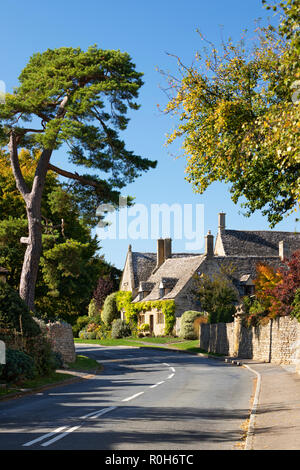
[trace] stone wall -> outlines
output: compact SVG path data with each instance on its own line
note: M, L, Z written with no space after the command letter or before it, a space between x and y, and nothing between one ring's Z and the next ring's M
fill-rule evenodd
M74 362L76 359L75 347L74 342L72 329L71 325L65 322L57 322L42 324L39 320L38 322L45 332L51 343L53 351L60 353L65 364Z
M235 356L252 359L264 362L271 362L281 364L295 364L300 373L300 323L295 319L288 317L281 317L274 320L270 320L266 325L258 327L246 328L238 324L239 319L235 319L234 323L200 324L200 348L210 352L231 356Z

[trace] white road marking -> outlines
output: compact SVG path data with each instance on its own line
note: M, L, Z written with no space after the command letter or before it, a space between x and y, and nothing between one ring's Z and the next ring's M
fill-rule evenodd
M165 383L165 381L160 381L162 382L159 382L149 387L150 388L154 388L160 385L161 384Z
M144 392L140 392L130 397L123 399L122 402L126 402L131 400L143 394L144 394Z
M71 433L81 427L80 425L76 426L75 426L66 431L61 434L60 434L52 439L42 444L40 445L44 447L45 447L50 445L59 440L63 438L67 435Z
M171 371L175 373L175 368L171 367Z
M162 363L165 365L169 367L171 366L167 363Z
M167 379L171 379L175 374L173 373L167 377Z
M91 415L91 419L94 419L107 413L108 412L113 410L117 408L116 406L112 407L111 407L103 409L98 412L92 416Z
M53 435L58 433L62 431L62 430L66 428L66 426L64 426L56 429L56 430L41 436L40 437L28 442L22 445L25 446L30 446L47 438L53 436Z

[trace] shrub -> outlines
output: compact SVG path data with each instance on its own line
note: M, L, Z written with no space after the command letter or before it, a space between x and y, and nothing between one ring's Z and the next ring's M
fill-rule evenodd
M30 379L34 378L37 374L35 363L32 357L23 352L18 350L13 350L7 347L6 354L6 363L3 368L0 378L8 382L19 382L26 379Z
M8 330L12 332L22 332L24 337L34 337L40 334L40 328L33 318L28 308L17 292L6 283L0 282L0 329Z
M81 316L77 318L75 325L72 326L72 329L74 337L79 337L79 333L91 320L91 318L89 316L85 315L86 316Z
M131 332L130 325L123 320L119 319L115 319L112 323L111 336L114 339L125 337L131 335Z
M33 358L37 371L38 375L44 376L52 373L55 369L59 367L58 355L52 350L50 342L44 333L33 339L28 340L26 344L26 352Z
M92 298L89 304L88 311L88 315L89 317L93 317L97 315L99 312L99 310L97 306L96 301L94 298Z
M113 293L106 297L103 307L102 314L102 319L107 325L111 325L114 320L120 318L120 314L117 308L116 300L117 294L118 293Z
M205 317L205 313L204 312L192 311L188 311L184 312L181 318L180 329L180 336L183 338L188 340L197 339L197 335L195 331L194 324L195 320L200 317L202 317L204 321Z
M300 322L300 289L298 289L297 288L296 293L294 300L292 304L293 309L291 313L291 316L294 317Z

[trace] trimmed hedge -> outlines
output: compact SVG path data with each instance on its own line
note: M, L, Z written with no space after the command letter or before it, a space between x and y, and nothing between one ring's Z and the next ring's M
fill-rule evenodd
M204 312L192 311L187 311L185 312L184 312L181 318L180 329L180 336L183 338L188 340L197 339L197 336L195 332L194 325L195 320L200 317L202 317L206 314Z
M104 303L103 308L101 315L102 319L106 325L111 325L113 321L113 320L121 318L120 317L120 312L118 311L116 299L117 297L117 293L113 293L109 295L105 299Z

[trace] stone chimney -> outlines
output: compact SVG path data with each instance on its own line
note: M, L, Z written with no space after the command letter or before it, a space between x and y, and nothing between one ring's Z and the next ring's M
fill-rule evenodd
M163 239L158 239L157 242L157 264L156 268L160 267L164 262L165 260L165 240Z
M218 225L219 231L222 230L224 230L226 227L226 214L222 212L220 214L219 212L218 219Z
M287 259L289 256L289 251L288 246L286 242L282 240L282 241L279 242L279 256L281 260Z
M203 253L207 256L209 256L213 257L214 255L214 236L212 235L210 229L205 237L205 253Z
M172 242L171 238L168 238L164 239L164 255L165 259L170 258L172 255Z

